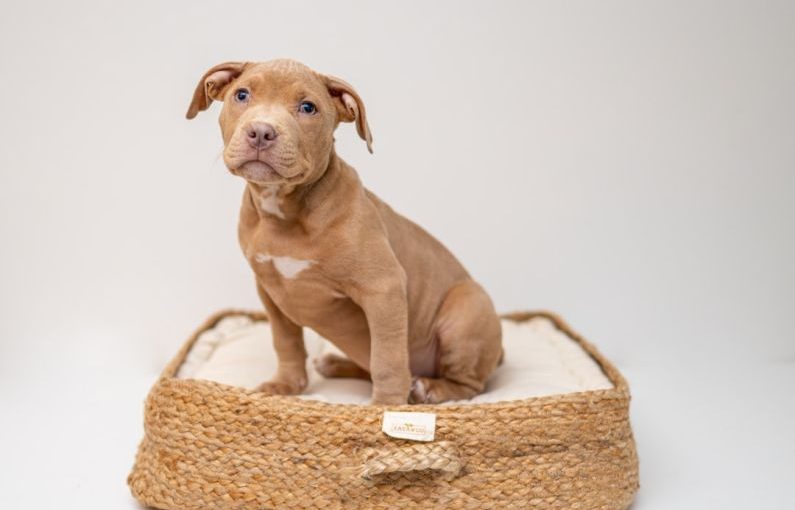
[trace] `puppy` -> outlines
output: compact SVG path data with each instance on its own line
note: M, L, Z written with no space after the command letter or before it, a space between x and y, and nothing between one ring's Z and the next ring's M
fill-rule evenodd
M230 172L246 180L238 231L240 245L256 277L257 290L269 317L279 365L275 375L258 389L274 395L299 395L307 386L306 357L302 329L307 326L334 343L348 357L328 356L316 361L316 368L325 377L359 377L373 380L372 404L436 403L469 398L483 391L485 381L502 357L500 322L488 295L439 241L391 208L363 186L355 170L336 154L333 135L339 122L354 122L358 133L372 153L372 137L363 101L351 85L340 79L322 74L292 60L276 60L262 63L230 62L211 67L198 82L186 117L190 120L216 100L224 102L219 119L224 145L223 159Z

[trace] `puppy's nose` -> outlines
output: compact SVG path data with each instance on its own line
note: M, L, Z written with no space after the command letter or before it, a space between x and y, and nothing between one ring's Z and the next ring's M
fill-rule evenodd
M264 149L272 145L278 135L275 129L271 124L263 122L256 122L248 125L246 129L247 141L252 148L258 149Z

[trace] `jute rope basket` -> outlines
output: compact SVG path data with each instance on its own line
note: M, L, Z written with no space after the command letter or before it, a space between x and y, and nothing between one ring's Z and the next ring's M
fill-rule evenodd
M291 397L270 396L205 380L177 379L175 375L198 336L229 314L244 314L261 321L266 319L260 314L228 310L215 315L204 323L167 366L149 394L145 406L145 434L128 481L135 498L145 505L167 510L433 508L488 509L626 509L638 488L638 462L628 414L630 397L625 379L594 347L568 328L558 317L548 313L514 313L503 317L520 322L539 316L547 317L595 359L612 383L614 388L486 404L389 406L390 411L435 412L436 434L434 442L422 443L388 437L380 430L384 406L330 404Z

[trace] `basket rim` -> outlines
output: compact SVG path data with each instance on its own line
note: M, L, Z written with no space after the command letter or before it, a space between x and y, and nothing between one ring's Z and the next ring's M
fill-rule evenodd
M206 319L189 337L161 373L155 386L171 385L190 386L198 390L231 392L257 400L277 402L282 405L288 404L297 409L321 411L343 411L350 408L381 410L385 408L418 411L442 411L446 415L464 413L468 410L490 408L507 408L545 405L564 402L577 403L589 403L602 400L630 400L630 392L626 380L618 370L595 346L574 330L557 314L548 310L516 311L500 314L500 319L521 323L536 318L546 318L560 331L576 342L596 363L613 385L613 388L539 396L485 403L443 404L410 404L398 405L346 404L304 399L297 396L267 395L254 390L203 379L176 379L177 372L200 335L228 316L242 315L258 321L269 321L265 311L257 311L235 308L227 308L216 312Z

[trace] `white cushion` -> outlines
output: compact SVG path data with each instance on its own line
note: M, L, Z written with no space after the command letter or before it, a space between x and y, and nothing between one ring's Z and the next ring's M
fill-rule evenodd
M613 386L596 362L576 342L561 331L549 319L538 317L523 322L502 320L505 360L489 378L485 392L466 402L483 403L609 388ZM178 372L178 377L210 380L230 385L253 389L275 373L276 360L272 345L270 327L267 322L255 321L244 315L227 316L213 328L201 334ZM312 368L311 359L328 352L339 352L332 344L307 328L304 341L311 360L308 366L309 382L302 398L338 403L367 404L370 398L371 383L363 380L347 379L325 379Z

